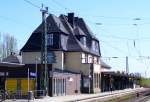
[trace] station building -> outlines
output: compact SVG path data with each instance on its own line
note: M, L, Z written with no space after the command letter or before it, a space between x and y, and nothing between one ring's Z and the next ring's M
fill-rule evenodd
M50 14L47 18L47 38L48 46L47 44L48 57L47 55L48 63L48 94L51 96L56 96L73 94L88 93L98 93L107 90L109 87L107 82L111 78L106 76L110 76L117 77L116 75L109 73L102 72L102 69L109 70L111 67L104 63L101 59L100 44L98 39L94 35L88 26L85 22L83 18L74 16L74 13L68 13L68 15L63 15L57 16ZM0 64L0 76L1 74L0 80L3 84L1 89L10 90L12 91L17 90L22 90L27 91L28 87L27 83L28 73L30 77L30 90L39 90L42 85L40 81L42 77L41 76L41 60L40 62L41 54L41 50L43 27L43 23L41 23L33 32L25 44L20 51L20 57L14 54L12 54L5 59ZM18 62L14 61L15 58ZM121 78L117 80L122 80ZM29 74L28 72L29 69Z

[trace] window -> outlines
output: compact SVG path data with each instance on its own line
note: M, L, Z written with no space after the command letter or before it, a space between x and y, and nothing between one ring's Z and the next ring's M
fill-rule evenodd
M99 58L95 56L94 57L94 61L92 61L96 64L100 63L99 62Z
M66 48L67 50L67 45L66 47L67 44L68 36L67 36L63 34L62 33L60 37L62 38L60 38L61 42L61 46L62 46ZM64 45L65 45L66 46L64 46Z
M96 73L94 73L94 88L96 88L97 84L97 80Z
M92 50L95 51L95 41L92 41Z
M53 34L48 34L47 39L47 45L50 46L48 45L53 45Z
M98 42L95 42L95 51L98 52L99 51L99 47Z
M86 37L82 37L81 36L80 41L86 48Z
M89 54L88 57L88 63L93 63L93 56Z
M88 55L84 53L81 54L81 59L82 63L88 63Z
M96 52L100 51L99 50L99 46L97 41L92 41L92 50Z

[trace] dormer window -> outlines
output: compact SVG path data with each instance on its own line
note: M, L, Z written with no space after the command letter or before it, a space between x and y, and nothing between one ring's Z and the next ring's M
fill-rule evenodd
M48 46L52 46L53 44L53 34L48 34L47 37L47 44Z
M95 41L93 39L92 44L92 50L95 51Z
M96 52L100 51L99 50L99 47L98 42L93 40L92 43L92 50Z
M80 41L86 48L86 37L80 37Z
M98 52L99 50L99 46L97 41L95 44L95 51Z

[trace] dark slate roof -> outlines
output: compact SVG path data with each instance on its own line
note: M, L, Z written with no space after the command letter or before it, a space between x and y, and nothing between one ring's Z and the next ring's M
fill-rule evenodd
M59 32L61 32L62 34L62 32L66 34L70 34L69 33L64 26L62 22L59 18L52 14L50 14L47 18L47 27L48 33ZM43 24L44 23L40 24L40 26L32 33L42 33L43 29L42 31L43 27L42 29Z
M107 64L101 59L100 58L100 63L102 68L111 69L111 68L112 67Z
M84 18L76 18L75 23L75 25L79 26L83 31L86 35L88 35L92 38L96 40L98 40L94 35L90 28L89 27L85 22L83 19Z
M22 63L22 59L21 56L15 54L11 54L11 55L3 59L2 62L14 63L21 64Z
M86 34L82 31L80 27L78 27L78 26L74 28L74 34L77 35L86 36Z
M71 33L72 34L73 33L73 29L67 20L68 18L64 15L60 15L59 18L62 22L64 26L67 30L69 33L70 34Z
M100 56L100 50L99 48L99 52L94 52L92 49L91 44L93 39L98 41L97 42L99 43L99 41L93 37L93 34L82 18L75 17L74 25L72 27L71 25L68 21L68 17L64 15L59 15L61 16L57 17L52 14L50 14L47 18L48 33L59 34L64 34L68 36L68 38L66 42L64 44L66 45L60 45L62 46L58 49L50 49L52 50L56 50L73 51L82 51L93 54L94 55ZM32 34L25 45L24 46L21 50L21 52L34 51L40 51L41 49L41 40L42 26L43 22ZM83 46L79 40L77 39L75 35L79 35L77 34L81 35L85 35L87 39L87 47Z
M120 72L116 71L118 72L114 71L109 71L105 72L101 72L102 75L109 75L116 76L129 77L136 78L136 79L141 77L139 76L137 76L132 73L130 74L124 72Z
M65 26L68 31L69 32L70 32L67 43L67 51L83 51L90 52L84 47L83 46L79 41L78 41L74 35L75 35L74 30L68 22L66 16L65 15L61 15L59 18L61 19Z
M40 51L41 49L41 33L32 33L32 35L31 35L26 43L21 50L21 51L26 52L27 52L30 51L28 52L32 51L30 52L35 51Z

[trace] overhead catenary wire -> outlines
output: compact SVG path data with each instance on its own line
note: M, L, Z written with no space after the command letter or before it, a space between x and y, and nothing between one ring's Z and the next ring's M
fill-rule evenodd
M65 6L55 0L50 0L53 2L64 9L70 12L72 12L72 10Z
M28 0L24 0L25 2L33 6L34 7L39 8L37 9L41 9L42 8L32 2Z
M108 37L119 39L134 40L137 40L137 38L128 38L116 36L110 35L109 34ZM24 0L24 1L33 6L39 9L41 8L32 2L28 0ZM66 6L62 5L58 2L55 0L51 0L54 2L58 4L59 5L61 5L62 9L63 8ZM103 36L107 36L107 35L100 35ZM147 37L146 39L148 39ZM68 8L67 7L67 9L68 9ZM143 39L144 39L144 38L143 37Z
M32 2L28 0L24 0L24 1L33 6L39 9L40 9L40 7ZM114 36L111 38L115 37L114 38L118 39L122 39L133 40L137 40L133 38L134 39L120 37ZM69 10L71 9L69 9L63 5L55 0L51 0L56 2L55 3L57 2L58 5L62 5L61 7L65 9L67 8ZM116 17L111 17L114 18ZM142 17L142 19L143 19L143 18Z
M149 19L148 18L150 19L150 17L133 17L134 18L129 17L116 17L102 16L94 16L96 17L109 18L122 19L129 19L130 18L131 20L135 19L142 18L143 21L145 19L143 18L147 19L145 18ZM65 10L67 10L67 12L70 11L68 12L72 12L74 11L65 6L55 0L50 0ZM28 0L24 0L24 1L33 6L39 9L41 9L41 7ZM108 26L114 25L112 26L116 25L121 26L119 25L124 25L128 26L133 24L107 24L103 23L103 25L110 25ZM150 23L142 23L140 24L138 25L146 25L150 24ZM84 18L90 22L91 22L93 21L88 20L90 19ZM95 24L100 23L98 22L93 22L94 25ZM75 13L79 15L81 15L77 13L77 12ZM91 16L90 14L89 16Z
M126 37L118 37L118 36L113 36L113 35L110 35L110 36L112 36L112 38L115 38L115 39L125 39L125 40L132 40L133 41L133 40L137 40L137 38L126 38ZM41 7L38 6L39 6L28 0L23 0L26 1L29 4L39 9L41 9ZM111 47L119 52L124 53L124 51L117 48L118 48L111 45L110 43L105 43L110 46L109 47ZM112 25L130 25L130 24L112 24ZM120 19L120 18L115 18L115 19ZM39 46L35 44L32 45ZM66 7L65 10L67 10ZM148 24L148 23L145 23L145 24ZM105 25L105 23L103 23ZM55 0L52 0L55 1ZM109 37L109 35L108 36ZM63 6L62 6L63 7ZM68 11L69 11L69 10ZM108 18L109 19L109 18ZM121 19L122 19L122 18ZM88 19L87 19L88 20ZM12 20L13 21L13 20ZM91 21L92 22L92 21ZM144 23L143 24L144 24ZM149 24L150 24L150 23ZM108 24L109 25L109 24ZM141 38L140 38L141 39ZM148 39L148 38L147 38ZM24 41L23 41L24 42Z
M56 4L60 6L61 4L61 7L65 9L66 10L71 10L60 3L54 0L50 0L52 1L56 3ZM26 1L30 4L34 6L36 5L31 2L28 2L28 0L24 0ZM115 38L122 39L126 39L128 38L116 37L115 35ZM134 39L127 39L130 40L136 40ZM40 8L39 6L38 8Z
M108 47L110 47L123 54L125 54L127 53L122 50L118 48L113 46L109 43L105 41L101 40L100 41L108 45L110 46Z

